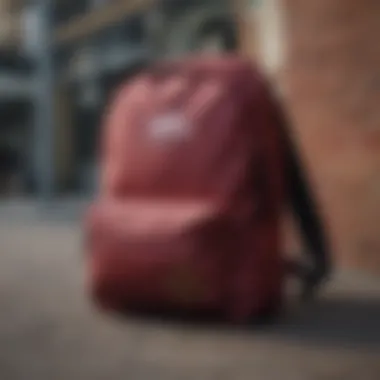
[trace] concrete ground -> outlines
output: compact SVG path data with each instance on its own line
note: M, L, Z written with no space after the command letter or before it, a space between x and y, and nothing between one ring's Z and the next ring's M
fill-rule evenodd
M172 380L252 380L380 380L380 281L346 274L337 276L319 302L308 305L293 305L284 320L272 327L240 330L175 323L161 323L157 321L119 320L99 313L91 308L84 290L84 263L81 250L81 236L78 218L80 204L62 204L47 211L44 218L32 205L17 203L0 206L0 344L0 380L7 380Z

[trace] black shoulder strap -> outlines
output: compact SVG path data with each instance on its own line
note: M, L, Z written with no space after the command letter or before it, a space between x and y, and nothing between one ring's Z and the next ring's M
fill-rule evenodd
M304 281L304 296L309 297L325 278L329 271L329 257L325 233L318 211L316 202L309 188L307 180L299 159L296 154L295 149L289 141L287 150L286 159L288 178L288 188L289 200L299 226L304 242L307 247L307 252L310 256L310 265L299 265L298 273Z
M318 210L317 203L308 183L306 176L305 171L295 147L290 138L287 119L280 104L278 104L279 122L284 142L287 177L288 189L288 198L291 206L294 213L309 256L307 263L292 263L290 270L295 274L300 277L304 285L303 296L307 298L311 297L322 282L328 275L330 268L330 256L326 236Z

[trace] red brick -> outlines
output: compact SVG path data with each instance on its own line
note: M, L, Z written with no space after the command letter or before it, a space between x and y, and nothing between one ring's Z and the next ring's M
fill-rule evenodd
M380 47L376 38L380 32L380 2L373 0L283 0L288 24L287 37L289 55L282 74L286 88L287 100L294 123L294 130L309 168L313 182L329 225L337 262L341 266L351 266L373 272L377 270L380 274L380 234L378 230L380 225L380 108Z

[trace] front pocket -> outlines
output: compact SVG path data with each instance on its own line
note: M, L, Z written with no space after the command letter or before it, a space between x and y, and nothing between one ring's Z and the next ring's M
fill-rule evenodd
M219 308L222 302L224 281L227 261L231 253L222 242L229 233L228 225L213 208L205 204L195 203L173 203L133 201L129 202L109 202L95 206L91 215L88 227L91 254L90 259L92 268L93 286L103 288L103 293L116 298L127 306L166 307L213 309Z

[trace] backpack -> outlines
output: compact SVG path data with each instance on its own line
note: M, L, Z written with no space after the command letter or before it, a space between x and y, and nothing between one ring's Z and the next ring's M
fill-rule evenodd
M249 61L235 57L196 58L158 64L141 74L119 91L107 114L102 142L100 194L89 210L86 225L90 291L96 303L104 309L118 311L180 311L186 313L216 314L235 322L246 322L254 317L280 310L283 301L286 270L281 241L281 219L285 197L285 180L283 139L278 124L278 109L265 80Z

